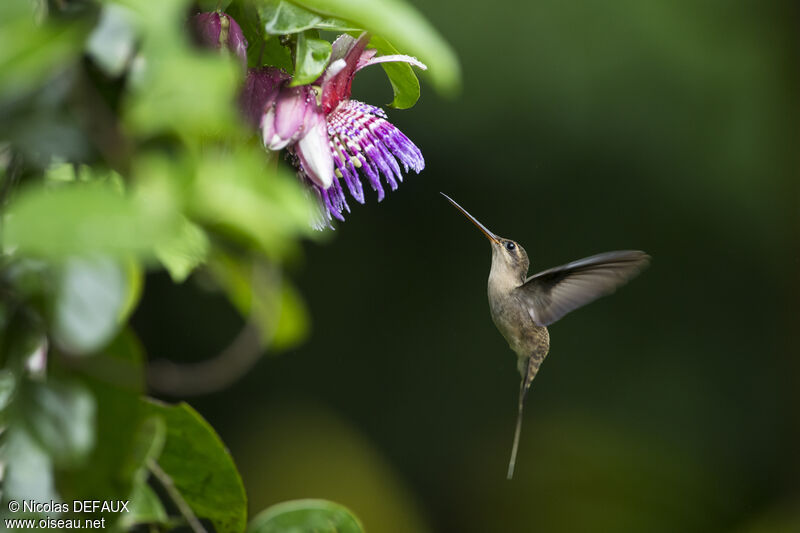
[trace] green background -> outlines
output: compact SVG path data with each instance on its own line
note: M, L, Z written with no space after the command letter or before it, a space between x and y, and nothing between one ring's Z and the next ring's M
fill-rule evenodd
M313 316L312 336L299 348L266 357L242 380L226 391L190 400L220 433L243 474L252 513L276 502L299 497L327 498L350 507L370 532L441 531L787 532L800 530L800 347L798 341L798 143L796 6L777 2L676 1L470 2L413 2L457 49L464 71L463 93L455 100L440 100L424 82L421 101L412 110L388 112L391 120L423 150L427 166L379 204L371 193L325 241L310 244L289 269ZM515 358L491 322L485 295L490 256L486 240L440 196L443 190L497 233L519 241L532 257L532 269L543 269L604 250L643 248L654 257L651 268L617 294L570 315L550 328L552 347L529 395L515 480L505 481L518 392ZM191 362L215 355L238 330L242 322L221 296L192 281L174 287L164 273L152 275L133 323L150 356ZM353 96L376 105L391 101L391 91L381 68L358 74Z

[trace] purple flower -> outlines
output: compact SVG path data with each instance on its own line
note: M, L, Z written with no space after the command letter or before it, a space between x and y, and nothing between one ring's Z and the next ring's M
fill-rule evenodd
M401 164L405 173L411 169L418 173L424 168L424 159L419 149L398 129L389 122L383 109L350 99L353 76L358 70L370 65L390 61L404 61L424 69L425 65L413 58L401 55L375 57L376 50L365 50L369 37L364 33L358 40L348 35L341 35L333 44L332 54L326 70L313 84L295 87L289 87L290 77L282 71L271 67L250 70L242 103L245 113L260 130L264 146L270 150L287 149L301 179L315 192L322 209L318 227L329 226L333 217L344 221L343 212L349 210L344 192L345 186L356 202L365 203L361 178L366 179L381 201L385 196L382 180L394 191L402 180Z
M220 49L224 45L241 60L246 68L247 62L247 48L248 44L238 23L231 17L226 14L218 12L204 12L192 17L191 24L194 30L195 36L199 44L212 48Z

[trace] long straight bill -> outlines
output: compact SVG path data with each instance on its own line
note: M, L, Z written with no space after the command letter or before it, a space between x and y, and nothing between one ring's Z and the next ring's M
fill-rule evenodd
M499 244L499 238L481 223L474 217L451 198L445 194L440 192L449 202L459 210L475 225L484 233L487 238L494 242Z

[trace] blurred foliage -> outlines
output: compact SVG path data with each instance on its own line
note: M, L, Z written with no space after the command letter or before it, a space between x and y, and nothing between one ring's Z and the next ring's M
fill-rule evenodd
M262 511L259 515L254 518L248 529L249 533L280 533L313 531L323 533L363 533L363 527L358 520L351 512L342 506L323 500L298 500L278 504Z
M255 356L239 365L245 372L265 350L284 350L305 340L311 327L303 299L283 269L300 256L300 240L315 236L310 224L313 206L301 184L264 150L241 116L238 103L245 72L230 52L203 50L193 42L189 22L199 11L228 10L249 39L248 62L251 67L278 66L294 74L294 84L312 83L329 63L332 33L392 30L372 40L383 54L396 49L422 54L424 41L435 44L425 58L443 71L431 77L436 87L451 90L457 82L456 60L442 39L415 9L391 0L382 0L361 15L344 5L305 5L275 0L192 1L188 0L7 0L0 3L0 219L0 471L4 517L10 500L70 502L77 500L132 500L129 514L97 512L111 526L123 529L146 527L151 531L187 527L196 531L243 532L247 526L247 499L236 465L214 429L188 404L169 405L145 398L150 378L144 350L128 324L144 291L145 274L165 270L174 284L197 284L224 294L245 332L256 329L256 339L243 335L212 361L224 367L243 345ZM306 529L312 524L333 523L361 532L359 521L338 505L311 499L268 511L253 528L258 531ZM398 100L407 108L419 98L419 84L412 70L386 69ZM389 23L399 13L412 40ZM92 516L72 507L61 515L85 519Z
M366 531L376 530L388 533L426 533L430 531L424 512L424 504L405 485L405 479L374 446L368 437L351 423L324 406L314 402L287 402L279 400L270 403L249 418L248 438L240 439L234 434L231 451L241 464L247 464L250 468L242 470L242 477L248 492L251 510L270 506L250 523L254 527L271 509L278 510L283 500L308 497L331 499L349 508L362 522Z

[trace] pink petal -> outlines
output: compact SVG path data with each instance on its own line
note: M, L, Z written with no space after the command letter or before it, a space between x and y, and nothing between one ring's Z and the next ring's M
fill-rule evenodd
M349 98L351 91L352 81L359 60L369 40L369 35L364 32L358 39L354 40L350 36L348 40L342 36L334 42L337 57L331 56L331 64L339 59L345 60L345 65L339 72L332 76L325 76L322 86L322 108L326 114L333 110L340 101Z
M303 86L298 87L284 87L281 91L277 98L275 106L275 133L282 139L287 139L292 140L299 134L305 118L309 101L307 92Z
M364 67L375 54L377 54L377 50L373 49L365 49L362 53L357 63L356 70L357 71Z
M193 17L191 22L195 30L198 39L200 43L211 48L220 48L221 44L219 40L221 31L221 23L219 14L215 12L198 13Z
M229 21L229 33L227 47L239 57L245 68L247 67L247 51L248 43L238 23L231 16L225 15Z
M274 67L264 67L257 69L249 69L245 85L240 98L240 106L245 116L252 125L256 127L260 126L267 108L272 106L283 83L289 79L289 75Z

